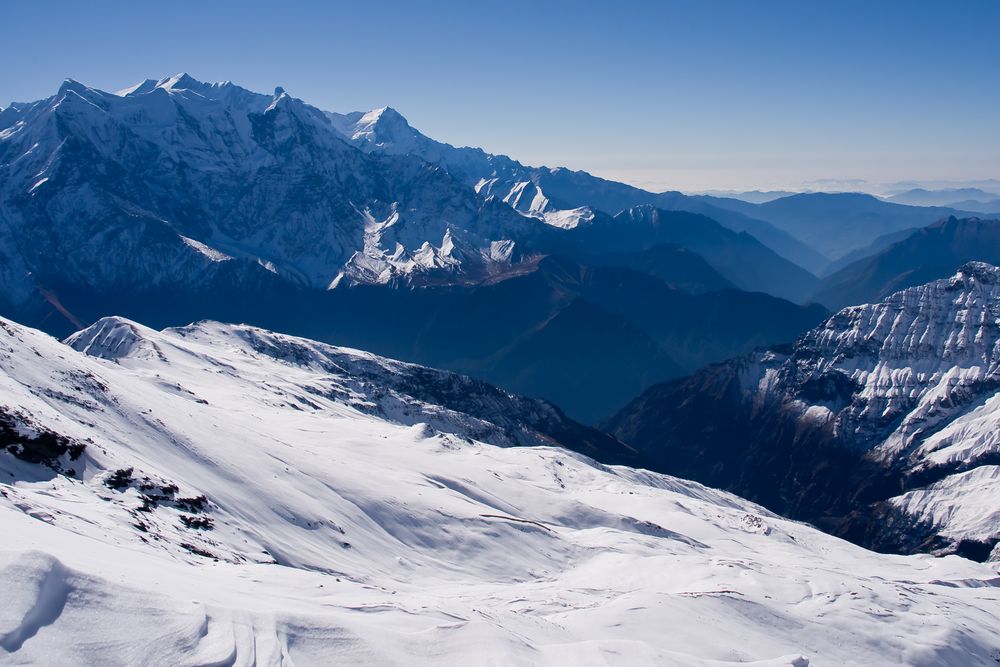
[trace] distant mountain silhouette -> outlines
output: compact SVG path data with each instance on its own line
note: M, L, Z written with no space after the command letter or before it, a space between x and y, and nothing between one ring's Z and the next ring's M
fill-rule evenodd
M943 206L956 207L957 203L966 201L979 203L1000 199L1000 194L983 190L979 188L952 188L933 190L921 188L916 188L890 195L887 199L895 203L920 206Z
M629 252L648 249L663 242L679 245L700 255L717 271L739 289L764 292L797 302L803 301L813 292L818 281L814 275L782 257L747 232L736 232L705 216L685 211L668 211L649 206L637 206L623 211L611 219L599 216L589 225L579 227L566 236L566 243L559 248L565 253L588 256L597 248L607 252Z
M951 217L946 220L916 231L874 255L850 264L824 279L813 298L831 309L837 309L843 306L877 302L896 291L951 275L966 262L977 260L1000 265L1000 221Z
M586 263L595 266L614 266L627 268L659 278L672 287L691 293L701 293L733 288L732 282L727 279L698 254L684 247L670 243L662 243L643 250L597 254L587 259Z
M906 229L923 227L948 216L967 217L971 212L942 207L908 206L881 200L871 195L858 193L806 193L778 199L758 205L752 205L741 202L732 205L733 200L716 201L712 203L733 207L743 213L765 220L835 261L854 251L865 248L879 237Z

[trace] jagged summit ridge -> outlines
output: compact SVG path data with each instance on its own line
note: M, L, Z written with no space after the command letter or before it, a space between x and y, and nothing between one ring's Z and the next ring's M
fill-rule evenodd
M873 354L882 362L897 360L906 363L921 363L921 372L912 380L930 385L940 380L940 374L960 363L972 374L969 379L988 380L996 371L1000 353L1000 268L980 262L965 264L953 277L896 292L881 303L849 307L832 316L823 327L807 334L802 340L801 347L812 355L846 364ZM866 383L871 378L858 370L855 378ZM905 390L896 398L910 400L910 392ZM877 386L871 386L872 396L883 394Z
M213 98L223 91L237 90L243 93L250 93L252 92L229 81L217 82L203 82L196 79L187 73L180 73L157 80L147 79L132 86L119 90L115 94L123 97L145 95L159 89L169 92L184 91L190 91L209 98Z

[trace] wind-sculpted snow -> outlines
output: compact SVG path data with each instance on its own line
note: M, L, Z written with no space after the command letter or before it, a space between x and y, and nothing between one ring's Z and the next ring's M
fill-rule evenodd
M579 449L602 458L636 461L635 453L608 437L570 421L554 406L544 401L519 397L472 378L384 358L361 351L346 349L250 327L204 322L159 333L127 320L112 317L103 319L66 340L71 347L86 354L128 365L137 361L169 363L178 357L196 365L200 363L219 365L213 350L224 343L240 351L242 362L302 369L297 377L289 369L282 372L286 385L278 394L300 409L320 410L318 401L331 400L350 405L353 409L433 433L440 429L450 434L503 446L552 444Z
M48 432L83 450L53 450L49 461L28 461L16 445L0 452L0 572L0 662L59 664L496 664L833 664L988 665L1000 654L1000 578L991 567L956 557L883 557L777 516L732 495L641 469L606 466L560 447L500 447L488 443L566 444L547 435L551 409L443 373L256 329L207 323L159 332L109 317L62 344L42 333L0 320L0 406L15 438L31 444Z
M661 402L648 395L616 417L618 436L646 451L668 442L698 416L676 409L693 392L726 396L717 409L734 410L746 416L745 450L760 467L776 457L784 470L777 494L769 490L770 507L815 521L858 509L862 511L830 525L864 543L892 549L958 550L985 560L1000 538L1000 488L993 469L1000 459L1000 268L976 262L965 265L955 276L897 292L880 303L845 308L800 338L789 350L769 351L697 375L683 386L657 390ZM751 477L740 472L738 479L713 478L713 482L758 498ZM709 456L714 446L693 438L690 447L702 447ZM661 410L649 423L641 414ZM818 480L815 487L801 481L811 476ZM660 454L669 457L670 444ZM656 430L669 422L670 430Z

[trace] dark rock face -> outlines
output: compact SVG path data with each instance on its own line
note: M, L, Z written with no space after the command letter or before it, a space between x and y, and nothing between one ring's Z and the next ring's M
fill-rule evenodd
M865 498L879 499L898 494L902 490L898 476L865 458L864 452L848 447L836 433L831 422L804 419L799 411L777 399L746 395L741 388L742 361L714 366L690 378L652 388L605 425L613 434L637 447L660 470L734 492L792 518L808 521L842 535L841 522Z
M0 449L27 463L45 466L54 472L72 476L76 474L71 464L79 459L86 449L86 443L75 441L68 437L37 426L26 416L11 412L0 407Z
M930 551L987 555L1000 538L1000 529L961 519L963 503L987 505L1000 495L1000 488L981 490L957 501L953 517L932 509L943 485L968 484L966 474L997 465L1000 449L992 439L1000 420L990 401L1000 390L1000 268L971 263L952 278L897 293L880 304L845 309L786 348L760 352L702 370L691 377L651 388L605 424L608 430L637 449L663 471L729 490L789 516L804 520L869 547L895 552Z

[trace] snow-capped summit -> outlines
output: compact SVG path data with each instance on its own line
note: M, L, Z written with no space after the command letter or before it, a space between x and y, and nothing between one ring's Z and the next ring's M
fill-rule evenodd
M505 275L525 259L552 252L601 253L603 248L588 248L574 233L609 224L612 218L595 210L580 193L612 193L608 206L631 202L637 190L564 169L527 168L512 159L473 148L457 148L426 138L390 107L343 116L321 112L278 87L270 94L255 93L230 82L204 83L184 73L107 93L70 80L51 98L28 104L12 104L0 114L0 312L37 322L63 321L74 326L108 311L76 315L74 311L91 307L96 295L116 294L133 304L156 298L196 301L220 286L245 297L259 290L323 290L364 283L400 285L469 284ZM723 273L737 287L795 299L808 291L811 276L772 253L767 262L778 270L759 270L756 260L734 255ZM651 239L634 235L631 250L649 247Z
M360 145L367 145L396 154L411 152L422 144L429 140L410 126L404 117L391 107L387 106L364 113L357 112L345 115L331 113L327 114L334 126L354 143Z
M189 91L203 96L212 99L218 96L220 92L237 89L244 90L228 81L222 82L202 82L185 73L179 73L175 75L159 80L154 87L170 92L183 91Z
M0 661L17 663L316 664L334 655L356 664L489 664L497 657L527 664L757 664L793 666L851 663L992 665L1000 632L995 569L960 558L888 557L866 551L721 491L638 469L606 465L556 446L514 447L489 444L566 444L580 432L557 433L530 416L546 406L435 371L258 329L207 322L160 332L108 317L64 343L0 318ZM527 426L509 429L492 420L508 416Z
M118 360L138 355L145 355L152 352L162 357L162 352L155 342L156 333L144 325L117 317L105 317L70 337L67 341L73 348L88 355L110 360Z
M139 95L148 93L157 87L158 81L151 79L145 79L145 80L131 86L116 91L115 94L124 97L131 95Z

